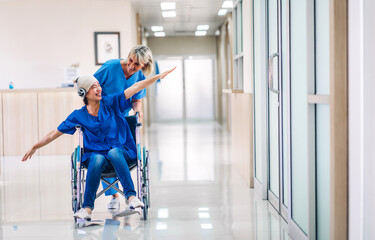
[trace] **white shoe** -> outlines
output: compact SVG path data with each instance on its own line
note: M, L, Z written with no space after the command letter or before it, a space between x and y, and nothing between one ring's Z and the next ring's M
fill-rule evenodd
M112 198L108 205L107 206L108 209L119 209L120 207L120 202L118 198Z
M90 221L91 219L91 214L88 213L85 208L82 208L76 212L73 216L76 218L83 219Z
M130 210L131 209L136 209L134 208L144 207L144 203L141 201L136 197L132 199L129 203Z

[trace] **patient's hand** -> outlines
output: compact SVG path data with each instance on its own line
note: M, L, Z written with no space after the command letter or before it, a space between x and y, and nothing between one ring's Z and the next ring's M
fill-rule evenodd
M165 78L168 74L175 70L177 66L173 67L175 68L166 71L160 74L160 79L161 79Z
M22 160L23 161L25 161L31 158L34 153L35 153L36 149L34 149L34 147L30 149L24 156Z

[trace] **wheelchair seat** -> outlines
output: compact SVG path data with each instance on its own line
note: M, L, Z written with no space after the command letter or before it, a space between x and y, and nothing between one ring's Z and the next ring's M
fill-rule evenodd
M101 177L102 178L112 178L117 177L116 172L115 173L114 169L110 171L106 171L102 172ZM129 169L129 171L131 171L135 168L137 167L137 163L135 162L130 165L128 165Z

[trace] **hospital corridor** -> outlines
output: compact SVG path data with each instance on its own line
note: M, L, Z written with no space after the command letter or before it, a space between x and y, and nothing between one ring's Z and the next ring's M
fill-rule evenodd
M71 201L69 156L39 157L23 164L17 157L5 157L1 158L2 174L1 196L2 200L2 222L1 233L2 239L194 239L264 239L270 237L274 239L287 239L286 224L269 203L260 199L244 182L230 163L230 137L217 123L211 122L184 124L157 124L149 129L150 147L155 150L151 151L151 203L149 221L142 221L138 214L127 217L112 218L107 208L108 197L101 197L97 201L92 221L102 221L80 229L75 228L71 212ZM121 210L125 209L125 199L121 197Z
M375 30L375 0L47 0L0 0L0 179L0 240L96 240L248 240L375 240L375 133L374 82Z

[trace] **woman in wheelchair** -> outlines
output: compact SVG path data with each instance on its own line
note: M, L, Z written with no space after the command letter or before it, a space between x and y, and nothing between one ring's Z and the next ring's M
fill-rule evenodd
M144 205L136 196L128 165L132 163L132 159L136 159L136 147L128 125L122 113L127 108L131 107L131 97L141 90L152 84L158 79L162 79L175 69L175 68L136 83L122 92L104 97L101 96L101 86L94 76L81 76L76 81L79 90L78 93L84 100L85 106L78 110L73 111L57 128L49 133L32 147L24 156L22 162L30 159L36 150L50 143L65 133L70 134L74 134L77 125L81 126L83 130L84 144L84 154L81 162L87 166L86 186L84 196L84 201L81 209L74 214L74 218L90 219L100 181L100 177L103 171L114 169L124 189L124 192L131 208L143 207Z

